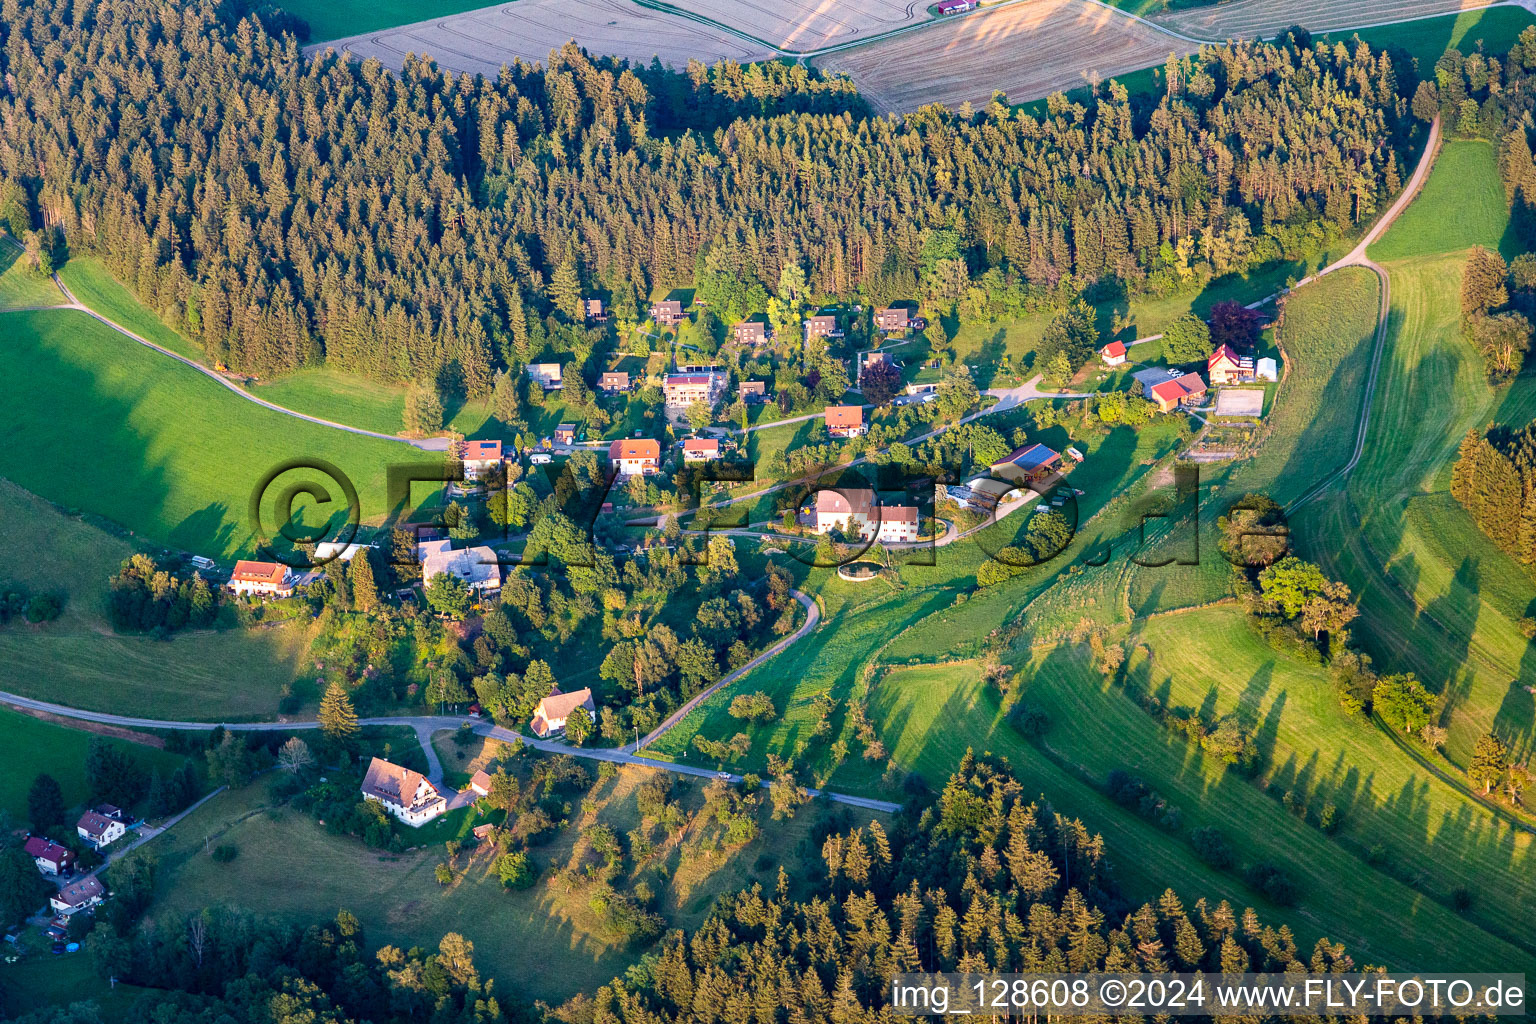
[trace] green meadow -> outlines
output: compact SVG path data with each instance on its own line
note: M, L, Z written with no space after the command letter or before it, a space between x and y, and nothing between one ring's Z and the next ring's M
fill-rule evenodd
M24 265L22 250L12 243L7 235L0 238L0 309L12 309L37 306L60 305L66 301L52 281L33 272Z
M387 514L385 471L388 464L430 462L438 458L403 445L335 430L263 409L194 370L126 338L75 310L0 314L0 327L8 341L0 350L0 374L9 381L10 433L0 459L0 474L59 505L101 515L154 542L217 558L248 553L255 547L249 504L263 476L295 459L328 460L355 482L364 521L378 522ZM293 506L311 516L334 514L346 503L333 483L330 502L324 509L299 498ZM263 510L267 531L275 530L272 501Z
M0 742L6 749L28 752L23 770L7 773L0 780L0 811L8 813L17 825L27 821L27 794L36 775L45 772L59 782L66 808L81 807L89 797L84 767L86 755L94 737L89 733L57 725L8 710L0 710ZM108 743L128 754L147 775L153 769L168 777L180 766L184 758L144 744L109 738Z

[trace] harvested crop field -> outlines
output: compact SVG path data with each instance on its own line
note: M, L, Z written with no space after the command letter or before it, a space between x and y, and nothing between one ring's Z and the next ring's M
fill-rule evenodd
M1170 52L1191 53L1195 47L1108 7L1084 3L1080 0L1037 0L951 21L849 49L815 61L823 70L847 72L874 106L885 111L907 112L933 101L950 105L987 103L996 89L1005 92L1010 102L1023 102L1164 62Z
M1346 29L1434 16L1489 6L1488 0L1320 0L1300 5L1293 0L1229 0L1210 6L1157 14L1152 19L1159 24L1195 37L1212 40L1271 36L1298 23L1312 32Z
M844 0L667 0L671 7L707 17L788 51L799 52L813 50L874 35L927 18L926 0L861 0L857 4Z
M571 39L594 56L614 56L648 64L654 55L664 64L681 69L691 57L710 63L725 59L747 62L769 58L767 49L730 33L674 15L644 8L628 0L518 0L514 2L319 44L309 49L349 50L357 58L375 57L391 66L400 67L407 52L432 57L440 66L457 71L493 75L516 58L541 61Z

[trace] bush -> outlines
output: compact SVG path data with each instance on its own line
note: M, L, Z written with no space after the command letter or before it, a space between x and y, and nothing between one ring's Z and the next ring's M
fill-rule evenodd
M1219 869L1229 869L1235 861L1234 851L1224 836L1218 829L1211 827L1202 827L1192 830L1190 837L1197 854L1206 864Z
M1518 625L1521 634L1528 639L1536 639L1536 617L1527 616L1520 619Z
M223 844L214 848L211 854L212 859L218 863L228 863L237 857L238 853L238 849L235 845L229 844Z
M1459 887L1451 893L1451 902L1453 909L1460 913L1464 913L1471 909L1473 902L1473 896L1470 890L1465 887Z
M1050 726L1050 717L1044 710L1025 704L1020 704L1015 707L1010 716L1016 729L1025 737L1038 737L1046 733Z
M536 872L526 852L520 851L513 851L504 854L496 861L498 876L506 888L524 889L532 885L536 876Z
M55 595L41 594L32 597L27 604L25 614L28 621L34 624L57 619L62 611L62 602Z
M1267 862L1259 862L1249 867L1245 874L1245 880L1252 886L1260 891L1273 902L1281 906L1290 906L1294 904L1298 894L1294 883L1286 873L1271 863Z

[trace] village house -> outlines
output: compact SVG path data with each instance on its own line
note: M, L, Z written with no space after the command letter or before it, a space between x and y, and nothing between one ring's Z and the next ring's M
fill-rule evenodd
M630 377L627 371L609 371L601 374L598 385L600 391L607 394L617 394L627 392L631 389Z
M804 320L805 341L809 341L816 338L835 337L842 337L843 332L838 328L836 315L817 315Z
M856 361L856 369L855 382L857 386L862 386L863 373L870 367L878 363L885 363L895 367L895 363L888 353L877 351L866 351L858 354Z
M1199 375L1190 373L1178 376L1154 385L1149 389L1149 395L1162 413L1168 413L1181 406L1196 405L1203 399L1207 391L1205 382Z
M611 443L609 450L609 458L620 478L638 475L649 475L659 472L661 451L660 444L657 440L646 438L617 439Z
M61 887L49 900L50 907L58 913L67 916L92 908L101 903L105 894L105 886L95 875L88 875Z
M441 574L450 574L465 582L471 590L483 596L496 593L500 590L501 574L496 553L489 546L477 546L454 550L450 539L437 539L420 543L417 548L418 557L422 565L423 584L430 584L431 580Z
M583 301L586 319L595 323L607 322L608 316L603 301L598 298L588 298Z
M681 302L674 300L665 300L650 306L650 317L658 326L667 327L675 326L684 319L683 308Z
M738 392L740 399L747 404L755 404L767 401L768 395L766 382L754 380L743 380L739 383Z
M416 828L447 811L447 802L435 785L419 773L374 756L359 790L364 799L379 803L391 814L406 824Z
M482 769L475 772L470 781L470 789L479 797L489 796L492 784L492 777Z
M462 460L466 479L477 480L487 473L494 473L500 466L503 459L502 442L498 440L465 441Z
M811 525L816 534L824 534L835 529L867 539L872 538L882 543L917 540L920 521L919 509L913 506L877 505L874 490L850 488L842 490L823 489L817 492Z
M553 435L554 443L568 445L573 444L575 440L576 425L568 423L562 423L556 426Z
M858 405L825 407L825 418L828 431L833 437L851 438L861 436L867 432L867 426L864 420L864 408Z
M1099 351L1102 361L1108 366L1112 367L1122 365L1127 361L1127 350L1125 345L1117 340L1104 345Z
M532 363L527 366L527 373L531 380L539 384L544 391L560 390L563 386L563 374L561 364L557 363Z
M24 845L24 852L33 859L39 871L48 875L70 875L73 871L76 858L75 852L44 837L34 837L27 838Z
M106 846L125 835L126 828L123 822L108 817L95 810L86 812L77 822L77 834L94 848Z
M235 594L282 598L290 597L294 591L294 586L290 579L287 567L279 563L244 560L238 560L226 587Z
M767 337L766 331L767 325L764 321L750 320L739 322L733 326L733 336L735 341L740 344L755 346L766 345Z
M993 475L1023 485L1033 484L1059 471L1062 462L1060 454L1041 444L1029 444L1016 449L1005 458L989 467Z
M1229 346L1223 345L1217 348L1208 359L1207 369L1211 385L1221 385L1253 380L1255 376L1253 358L1241 356Z
M678 373L666 375L663 386L666 405L675 409L685 409L697 401L713 408L723 394L728 382L725 374L710 369L700 372Z
M683 458L685 463L692 463L718 460L721 456L721 445L718 438L687 438L683 443Z
M884 332L903 332L907 329L909 316L907 309L899 307L889 307L875 312L874 321L876 328Z
M595 723L597 717L595 705L589 687L567 693L555 692L542 700L535 710L530 725L533 732L540 738L546 738L564 731L568 719L578 707L585 707Z

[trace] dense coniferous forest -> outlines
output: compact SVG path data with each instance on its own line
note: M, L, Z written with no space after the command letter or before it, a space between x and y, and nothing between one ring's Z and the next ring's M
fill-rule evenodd
M0 217L14 228L48 228L72 250L93 249L148 303L204 342L208 361L268 375L320 360L388 382L448 375L473 396L488 392L495 367L537 357L543 320L571 318L571 284L608 294L618 312L639 307L655 287L682 286L713 274L774 285L793 264L816 295L912 295L952 304L988 269L1025 284L1089 283L1108 277L1163 290L1300 252L1369 215L1398 187L1412 73L1366 47L1316 46L1296 31L1281 45L1237 43L1171 62L1167 96L1132 102L1118 85L1087 107L1056 101L1043 119L995 105L971 117L932 106L900 119L869 117L847 83L780 66L692 68L684 75L590 58L568 45L542 66L516 62L494 80L453 75L419 60L394 73L376 61L305 60L292 36L271 37L256 17L232 22L211 2L135 4L123 0L4 0L0 145Z
M1199 900L1188 906L1172 890L1138 908L1119 893L1099 836L1025 794L1005 761L967 754L940 794L917 793L891 827L850 821L811 833L794 863L779 865L776 878L721 897L708 920L690 934L671 932L619 979L542 1013L517 993L516 975L528 965L476 963L473 945L457 934L409 951L388 945L373 954L357 918L344 910L332 921L297 929L224 911L178 918L143 914L152 884L147 863L137 862L114 883L120 895L85 944L99 971L156 990L143 996L142 1015L164 1024L227 1020L433 1022L549 1021L564 1024L788 1024L890 1020L889 981L898 972L927 970L1164 972L1170 970L1334 972L1356 969L1343 946L1324 940L1300 950L1288 928L1265 925L1254 911ZM82 1024L100 1019L84 1007L41 1013L27 1024Z
M1473 428L1464 438L1453 470L1452 494L1473 518L1480 530L1508 554L1525 564L1536 562L1536 424L1529 424L1516 431L1504 426L1495 426L1486 433Z

